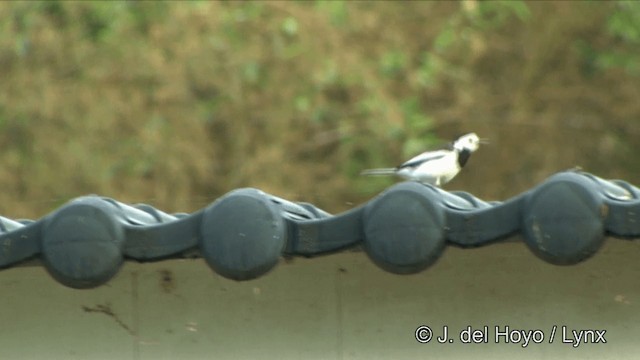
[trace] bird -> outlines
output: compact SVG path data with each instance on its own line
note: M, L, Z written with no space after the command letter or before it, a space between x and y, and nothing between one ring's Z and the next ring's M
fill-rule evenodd
M437 150L424 152L412 158L400 165L394 168L381 168L364 170L360 175L377 176L395 175L410 181L415 181L440 187L453 179L465 165L469 159L470 155L478 149L480 144L486 144L489 140L479 138L476 133L471 132L458 137L445 147Z

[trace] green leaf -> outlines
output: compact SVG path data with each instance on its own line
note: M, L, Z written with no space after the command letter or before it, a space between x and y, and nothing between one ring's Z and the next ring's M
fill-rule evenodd
M296 19L292 17L287 17L283 22L281 26L282 31L287 35L291 36L295 36L297 34L298 30L298 23Z
M448 24L438 35L434 40L433 49L438 52L443 52L452 45L455 39L455 31L453 27Z
M389 76L393 76L398 74L402 72L406 67L407 63L407 59L406 54L401 51L397 50L393 50L385 53L380 60L380 64L381 72L385 75Z

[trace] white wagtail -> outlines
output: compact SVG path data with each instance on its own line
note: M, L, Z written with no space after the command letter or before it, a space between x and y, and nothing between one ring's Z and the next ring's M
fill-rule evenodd
M481 139L474 133L469 133L459 137L442 149L425 152L412 158L401 165L394 168L384 168L364 170L361 175L396 175L408 180L417 181L437 186L441 186L453 179L467 162L471 154L479 148L479 144L483 143L487 143L487 139Z

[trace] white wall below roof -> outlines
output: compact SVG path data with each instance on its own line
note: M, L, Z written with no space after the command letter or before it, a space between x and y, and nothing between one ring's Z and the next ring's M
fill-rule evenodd
M233 282L214 274L203 260L173 260L142 264L128 262L111 283L92 290L72 290L56 283L41 266L23 266L0 271L0 352L2 358L47 359L347 359L456 358L471 354L477 359L545 358L620 359L637 358L635 346L640 335L640 269L637 265L640 249L637 243L610 239L595 257L577 266L561 267L547 264L534 257L522 243L501 244L470 250L449 248L437 264L419 275L399 276L384 272L371 263L364 253L347 252L314 259L296 259L290 263L282 262L274 271L259 279L247 282ZM553 344L547 343L553 325L565 325L570 329L605 329L607 344L585 344L577 348L563 343L560 329ZM545 334L545 344L530 344L526 349L518 344L494 344L494 327L533 330L539 329ZM456 339L453 344L420 344L414 338L414 330L424 323L439 333L445 324ZM489 344L463 344L457 339L459 331L470 325L477 328L489 327Z

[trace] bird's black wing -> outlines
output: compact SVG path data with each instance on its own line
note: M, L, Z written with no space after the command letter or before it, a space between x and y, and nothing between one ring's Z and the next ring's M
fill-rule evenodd
M438 151L425 152L412 158L401 165L398 166L397 169L407 168L420 166L422 164L426 162L435 160L443 158L447 153L447 151L440 150Z

